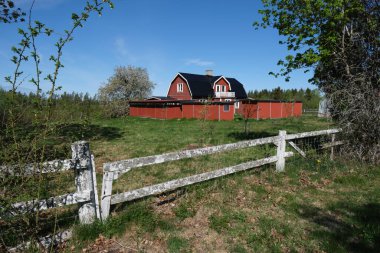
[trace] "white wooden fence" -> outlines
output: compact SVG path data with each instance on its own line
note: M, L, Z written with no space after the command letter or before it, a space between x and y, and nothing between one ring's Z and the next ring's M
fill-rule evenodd
M84 141L72 143L72 159L50 161L38 166L31 164L22 167L22 174L19 166L10 167L0 166L0 176L32 176L36 173L54 173L73 169L75 173L76 192L41 200L34 200L12 204L14 214L58 207L75 204L79 204L79 219L82 224L92 223L97 219L105 220L109 215L111 205L146 197L201 182L272 163L276 163L276 171L280 172L285 170L285 158L293 156L293 152L286 152L286 142L305 158L306 153L291 140L327 135L331 135L331 142L322 144L322 148L331 148L331 159L333 159L335 146L342 145L343 141L335 141L336 133L340 132L339 128L326 130L292 134L288 134L284 131L280 131L278 136L269 137L203 148L174 152L107 163L103 164L103 180L101 194L101 213L99 209L99 200L97 192L94 157L90 151L89 143ZM113 195L112 190L113 181L123 174L140 167L189 158L257 146L272 143L278 147L276 155L216 170L141 188ZM71 231L65 231L56 235L42 238L41 243L48 245L58 240L71 238ZM23 245L9 251L17 251Z
M47 199L22 202L12 204L13 215L40 210L44 210L52 208L75 204L79 204L79 217L80 223L86 224L91 223L97 218L100 219L99 202L96 184L94 157L90 152L89 143L84 141L80 141L72 144L72 159L62 160L57 160L37 165L31 164L21 167L13 166L9 167L3 166L0 167L0 176L32 176L37 173L55 173L73 169L75 172L75 178L76 192L53 197Z
M331 148L331 159L334 155L333 146L342 145L342 141L335 141L335 134L339 132L339 128L326 130L309 132L294 134L287 134L286 131L279 131L279 135L275 136L209 147L195 149L137 158L108 163L103 164L103 180L101 194L101 213L99 206L99 200L97 192L94 157L90 151L89 142L81 141L72 144L72 159L51 161L38 166L31 164L23 167L22 175L32 175L36 173L54 173L73 169L75 173L76 192L53 197L42 200L34 200L16 203L13 204L14 214L22 212L27 212L52 208L75 204L79 204L79 217L80 223L85 224L92 223L97 219L101 219L105 220L109 216L110 206L116 204L141 198L161 193L208 180L235 173L241 171L271 163L276 163L276 171L280 172L285 170L285 158L293 156L293 152L286 152L286 146L287 140L291 147L303 156L307 155L291 140L324 135L331 135L331 142L323 144L323 148ZM166 182L137 189L130 191L112 195L112 186L114 181L123 174L140 167L189 158L262 145L274 143L277 147L277 152L275 156L268 157L208 172ZM16 167L10 167L0 166L0 175L5 175L18 176L19 173Z
M333 147L343 143L340 141L335 141L335 134L339 132L339 128L326 130L309 132L288 135L285 131L280 131L278 136L269 137L210 147L174 152L151 156L131 159L108 163L103 164L103 179L101 195L101 216L104 221L109 215L111 205L133 200L161 193L197 183L242 171L267 164L276 163L276 171L280 172L285 170L285 158L293 156L293 152L285 152L287 140L293 148L303 156L306 155L292 140L324 135L332 135L332 142L324 144L323 148L331 148L331 157L333 157ZM234 150L251 147L272 143L277 146L277 155L228 167L213 171L195 175L162 183L145 187L139 189L112 195L112 189L113 181L123 174L140 167L188 158L218 153L226 151Z

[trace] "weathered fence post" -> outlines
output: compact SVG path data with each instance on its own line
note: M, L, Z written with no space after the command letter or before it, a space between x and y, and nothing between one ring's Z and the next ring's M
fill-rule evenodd
M276 172L281 172L285 170L285 162L286 136L286 131L282 131L282 129L279 133L277 144L277 157L276 168Z
M75 161L75 177L77 192L78 196L89 197L90 199L84 202L79 202L79 217L80 223L84 224L88 224L94 222L97 216L96 205L95 190L94 184L94 180L97 180L93 176L93 169L90 150L89 143L85 141L79 141L72 144L72 157Z
M107 219L109 215L110 207L111 203L112 185L114 177L114 173L112 172L107 172L103 173L102 191L101 196L101 216L103 221Z
M334 160L334 146L332 146L331 149L330 159L331 161ZM334 143L335 141L336 135L334 134L332 134L331 142Z
M96 172L95 159L93 154L91 154L91 158L92 174L92 178L93 184L95 205L96 215L97 219L101 219L101 215L100 210L99 200L97 188Z

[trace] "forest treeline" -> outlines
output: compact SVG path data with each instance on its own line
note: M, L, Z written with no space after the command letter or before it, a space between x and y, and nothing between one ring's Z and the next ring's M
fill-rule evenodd
M254 99L268 99L281 100L294 101L294 100L303 102L303 109L317 109L319 105L319 101L321 100L322 96L318 89L314 89L312 90L308 88L304 89L288 89L284 90L278 87L271 90L265 89L258 91L259 90L249 91L247 96Z
M41 105L47 107L48 103L52 102L54 118L58 121L69 120L75 121L79 119L84 120L92 118L96 118L109 117L109 112L107 107L103 105L97 96L92 96L87 93L63 92L64 93L55 95L51 101L49 102L48 99L43 99L44 103ZM264 89L259 91L257 90L247 92L249 97L255 99L269 99L295 101L293 100L303 101L303 108L308 109L317 109L321 96L320 92L316 89L312 90L308 88L306 89L290 89L284 90L279 87L276 88L271 90ZM33 120L34 110L36 110L37 103L35 102L37 99L35 93L24 94L26 93L13 93L0 88L0 125L4 124L7 114L7 108L16 104L17 104L18 110L22 111L22 117L25 122L32 122ZM11 96L15 96L17 103L12 102ZM48 96L42 94L43 98Z
M14 93L10 91L3 90L0 86L0 126L3 126L7 120L8 114L11 107L18 112L19 118L24 124L29 124L35 121L36 110L47 110L49 103L51 104L50 113L54 122L66 122L82 120L88 120L92 117L102 117L102 112L100 104L96 96L91 96L87 93L78 93L74 92L70 93L65 92L61 94L56 95L49 101L47 94L41 94L42 98L42 103L38 103L39 99L37 98L35 93L31 93L27 94L19 92Z

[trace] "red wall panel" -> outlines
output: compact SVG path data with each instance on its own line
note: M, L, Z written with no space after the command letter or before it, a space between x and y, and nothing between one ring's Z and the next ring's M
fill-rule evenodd
M229 105L229 111L224 111L224 104L213 104L209 105L195 104L189 104L164 106L165 107L149 106L148 104L143 106L135 105L130 107L130 116L134 116L164 119L189 118L194 118L212 120L233 120L234 116L234 108L233 104Z
M234 108L234 104L230 104L232 105L229 105L229 111L225 112L224 109L224 105L215 105L215 108L217 112L220 116L220 120L232 120L234 119L234 115L235 111ZM216 120L219 118L213 118ZM218 115L217 113L216 115Z
M283 117L292 117L293 115L293 103L287 102L288 103L283 103L282 106L283 113Z
M300 102L296 102L298 103L294 103L294 116L298 117L301 116L302 116L302 105L304 105Z
M205 118L209 120L233 120L234 116L234 104L229 105L229 110L224 112L224 104L219 104L204 105L200 104L184 104L182 105L173 105L161 107L159 106L151 106L147 105L141 106L130 106L130 116L134 116L164 119L189 118L196 118L200 119ZM248 104L242 104L236 112L240 113L243 117L247 117L255 119L283 118L290 117L297 117L302 115L302 103L300 102L292 103L294 102L268 102L266 101L260 102Z
M185 118L194 118L193 113L193 106L195 105L182 105L182 117Z
M269 102L271 115L270 114L270 118L280 118L282 117L281 112L281 104L283 103L279 102Z
M297 117L302 115L302 102L291 102L269 101L259 101L252 103L243 103L241 107L236 111L244 117L247 117L257 119L281 118L292 117Z
M182 113L180 105L176 106L172 106L164 108L162 109L166 110L166 119L171 119L180 118L182 117Z
M259 114L258 118L261 119L266 119L270 118L270 107L268 102L258 102L258 116Z
M237 113L238 113L244 117L242 118L252 118L257 119L258 117L258 106L255 102L254 104L241 104L239 108L238 110L237 108Z
M138 116L138 109L140 108L136 107L132 107L131 105L129 112L131 117L132 116Z

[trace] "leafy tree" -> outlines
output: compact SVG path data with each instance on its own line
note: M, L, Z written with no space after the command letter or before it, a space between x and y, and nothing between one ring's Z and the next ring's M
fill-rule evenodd
M296 0L292 1L282 0L262 0L264 8L259 11L262 15L262 21L254 23L254 27L274 27L284 39L279 42L286 45L290 54L277 63L282 67L275 76L283 75L289 81L290 73L295 69L314 70L314 76L310 81L318 86L330 100L332 116L344 131L349 145L345 146L350 154L355 155L361 159L380 163L380 116L380 46L380 2L371 0Z
M0 24L1 22L5 23L9 23L21 21L21 22L25 21L24 17L26 14L20 8L16 8L15 5L14 1L8 0L0 0Z
M105 85L100 88L98 92L99 98L108 108L107 113L109 116L114 117L126 115L128 114L129 108L128 104L130 100L146 98L150 95L155 84L150 80L147 70L143 68L130 66L127 67L121 66L115 68L113 76L110 77Z
M281 100L283 97L283 92L281 88L279 87L278 87L274 89L272 93L273 93L273 99L277 100Z
M110 0L92 0L84 3L81 13L73 13L71 17L71 26L66 30L55 33L44 24L32 17L34 0L28 12L27 20L17 31L20 37L20 42L12 48L13 56L11 60L14 65L14 70L9 76L5 77L5 82L11 86L10 91L0 90L1 127L0 132L0 165L11 166L13 175L8 175L2 167L0 182L1 193L0 198L0 252L6 252L8 247L15 246L21 242L30 241L31 247L39 243L39 239L42 233L57 233L58 219L63 210L52 210L45 214L41 213L35 202L25 212L13 207L12 204L21 200L48 198L52 193L48 175L36 172L29 175L24 165L30 163L42 170L43 162L58 158L62 155L66 155L68 150L61 146L56 139L58 125L63 124L60 112L57 112L57 91L61 88L58 84L59 71L63 68L62 57L66 45L73 40L73 35L88 19L94 13L101 14L105 5L113 6ZM39 51L40 47L39 42L45 38L44 36L56 36L55 48L49 58L53 70L51 74L43 72ZM0 1L0 22L14 22L23 16L12 15L14 8L13 1ZM18 92L18 88L23 85L27 80L34 86L35 92L27 96ZM46 80L50 86L47 95L41 89L41 80ZM35 68L26 76L23 71L27 63ZM62 177L53 179L55 186ZM53 247L49 249L39 249L43 251L54 251ZM19 251L27 251L20 247Z
M308 87L305 92L305 96L306 100L310 101L312 98L312 92Z

